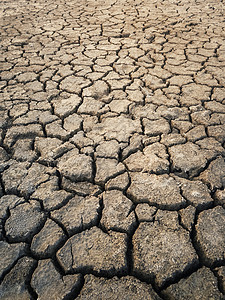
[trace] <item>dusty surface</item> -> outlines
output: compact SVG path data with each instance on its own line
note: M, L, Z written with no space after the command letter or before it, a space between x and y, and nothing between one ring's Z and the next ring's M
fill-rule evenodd
M19 1L6 0L1 2L0 109L0 299L7 299L168 299L225 299L225 148L225 45L224 0L155 0L151 1L127 0L102 1L98 0L44 0Z

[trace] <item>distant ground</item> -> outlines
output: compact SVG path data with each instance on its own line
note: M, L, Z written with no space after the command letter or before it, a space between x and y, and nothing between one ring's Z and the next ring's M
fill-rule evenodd
M82 299L159 299L192 300L224 299L225 295L225 113L225 25L224 1L123 0L105 1L21 0L1 2L0 107L0 299L37 299L41 300Z

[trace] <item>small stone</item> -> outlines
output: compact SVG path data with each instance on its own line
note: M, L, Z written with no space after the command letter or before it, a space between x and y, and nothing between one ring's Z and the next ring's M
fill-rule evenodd
M6 235L10 241L15 242L30 241L34 235L38 232L44 221L45 217L43 212L41 212L40 204L36 201L30 201L30 203L25 203L21 204L10 210L10 217L6 220L5 227Z
M98 278L92 275L85 275L85 282L80 294L76 299L83 300L89 300L94 299L103 300L107 299L114 300L120 299L121 300L134 300L136 299L143 300L147 299L152 300L160 300L161 298L157 295L149 284L144 283L133 277L129 276L124 277L120 278L114 277L112 279Z
M129 184L129 177L127 172L126 172L122 174L117 176L116 177L109 180L108 181L105 186L106 188L106 190L110 190L115 189L124 191L125 190L126 190Z
M189 231L191 231L194 224L194 221L196 209L192 206L187 206L189 207L180 210L179 212L180 218L181 216L181 221L180 221L182 226Z
M79 274L63 276L57 271L50 259L45 260L40 260L37 267L34 272L32 276L31 285L37 294L39 300L45 300L50 298L53 299L64 299L74 293L79 288L81 277Z
M65 228L70 235L71 235L85 229L97 224L98 220L98 212L100 208L99 199L93 196L83 197L76 195L74 198L70 199L68 203L60 209L56 210L51 213L52 218L61 223Z
M139 203L135 209L136 214L139 221L140 222L154 221L153 220L154 216L157 210L157 208L146 203L141 203L140 205Z
M66 236L63 231L55 222L50 219L48 219L40 232L34 236L31 245L31 250L37 255L43 258L44 257L51 257L63 242L66 238Z
M4 278L0 286L0 291L1 299L17 299L30 300L31 296L27 287L26 283L28 282L29 278L29 277L34 266L34 261L32 258L26 257L22 257L24 258L19 259L17 263L12 269Z
M219 189L223 187L225 187L225 162L223 157L218 157L218 158L210 163L208 168L203 172L200 174L199 179L201 179L204 183L209 184L212 190L217 189L215 188Z
M58 168L62 175L69 178L70 180L75 181L83 181L88 180L86 181L91 181L92 177L92 158L84 154L77 154L77 149L68 152L61 157L58 161Z
M216 206L218 207L201 212L199 215L196 227L196 235L195 240L201 254L202 259L207 266L212 266L223 261L225 258L225 251L224 253L225 245L225 234L224 236L225 228L225 210L220 206Z
M154 278L155 282L158 287L162 287L168 280L176 280L177 275L184 274L185 271L198 263L198 257L192 245L188 232L181 227L178 222L178 216L176 212L168 212L162 211L156 214L156 220L154 223L148 222L144 222L140 224L133 237L133 250L134 272L137 274L141 275L147 279Z
M186 175L186 174L192 177L198 175L199 172L202 171L205 166L207 162L203 151L201 151L200 147L195 144L188 142L188 143L180 145L176 145L169 148L169 152L171 156L172 164L174 170L179 172L182 174Z
M97 158L96 161L96 171L95 182L98 184L102 184L106 183L106 181L124 172L125 170L125 168L123 164L119 162L115 159L101 158Z
M156 120L151 120L144 118L143 121L144 130L145 134L150 136L154 136L162 134L168 134L170 131L170 126L168 122L164 119Z
M109 275L121 274L127 270L126 251L127 251L126 242L127 235L124 233L122 233L111 231L107 234L97 227L93 227L90 229L77 234L70 238L62 248L58 251L56 255L59 262L62 267L65 271L93 271L99 274L111 274Z
M215 299L222 300L223 296L218 289L217 283L217 279L211 271L208 268L204 267L195 272L187 278L183 279L182 278L179 282L168 287L163 293L169 300L174 300L172 299L180 300L199 299L206 300L211 299Z
M186 203L185 199L181 195L179 186L177 182L171 177L167 175L159 175L143 173L140 173L130 173L131 179L131 184L127 191L128 196L132 198L134 202L138 203L142 202L146 202L150 205L154 205L162 209L178 209L182 207Z
M132 201L127 198L127 197L123 195L121 191L113 190L112 191L108 191L103 194L103 210L102 215L101 224L108 232L108 230L112 230L126 232L128 233L135 226L136 222L135 215L133 211L131 211L133 205Z
M2 278L2 275L9 270L20 257L24 256L27 249L27 245L24 243L9 244L3 241L0 241L0 278Z

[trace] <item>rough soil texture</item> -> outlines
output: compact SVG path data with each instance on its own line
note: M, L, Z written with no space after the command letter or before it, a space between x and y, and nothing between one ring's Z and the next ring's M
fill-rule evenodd
M17 0L1 1L0 12L1 47L0 52L0 300L24 299L62 300L79 299L133 299L212 300L225 298L225 56L225 0L79 0Z

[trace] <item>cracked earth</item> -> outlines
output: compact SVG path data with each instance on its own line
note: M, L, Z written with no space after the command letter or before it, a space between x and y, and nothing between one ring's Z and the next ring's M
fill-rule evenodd
M214 0L143 0L80 0L35 0L6 0L1 2L1 11L0 136L0 299L44 299L173 299L177 300L204 299L225 299L225 113L225 44L224 1Z

